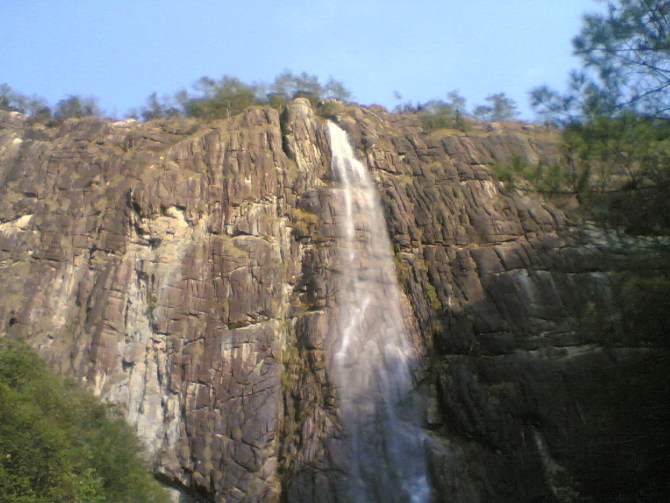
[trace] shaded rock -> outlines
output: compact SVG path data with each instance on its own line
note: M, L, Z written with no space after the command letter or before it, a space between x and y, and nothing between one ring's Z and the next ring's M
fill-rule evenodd
M203 124L184 119L143 123L94 119L70 120L55 129L31 124L22 116L0 113L0 336L25 337L54 368L85 383L103 398L118 403L139 434L162 482L195 501L242 501L343 502L347 453L337 408L338 396L327 370L332 351L326 334L337 293L337 227L343 213L333 182L324 119L314 114L307 100L297 98L281 113L257 106L227 120ZM414 348L422 363L416 375L418 392L427 396L427 449L437 501L570 501L603 491L606 480L622 495L639 480L662 480L663 468L651 469L668 452L658 448L668 408L651 404L668 402L660 390L667 361L652 347L607 348L598 339L574 331L589 301L606 305L612 297L608 272L633 252L624 245L605 241L595 229L578 229L551 205L507 191L490 175L489 167L517 156L532 162L555 155L551 143L529 131L498 129L483 134L425 134L413 117L391 115L378 107L370 109L340 105L337 117L373 174L381 196Z

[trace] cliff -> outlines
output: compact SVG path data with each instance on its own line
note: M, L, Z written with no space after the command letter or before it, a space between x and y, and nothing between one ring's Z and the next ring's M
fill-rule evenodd
M337 502L346 500L346 435L339 417L339 394L328 371L333 349L328 336L338 292L337 224L344 212L335 192L326 119L315 114L306 100L297 98L280 114L272 108L252 108L227 120L205 124L179 118L143 123L94 119L69 120L55 129L33 124L22 115L2 113L0 141L0 336L24 337L52 367L87 384L102 398L118 403L142 439L159 478L183 501L234 501ZM665 417L649 404L666 401L660 352L640 344L614 344L578 329L588 305L612 303L609 272L632 252L630 247L591 228L571 224L559 210L542 201L506 191L491 177L489 166L517 156L533 161L552 154L555 148L540 129L531 127L465 133L440 131L427 136L413 117L391 115L380 109L331 104L332 119L348 132L360 159L368 166L380 194L402 296L403 314L419 364L413 371L417 390L411 398L421 404L426 456L436 501L566 501L636 490L640 484L663 477Z

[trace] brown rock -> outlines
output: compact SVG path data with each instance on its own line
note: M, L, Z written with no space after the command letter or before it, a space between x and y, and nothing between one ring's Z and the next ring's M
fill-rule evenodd
M328 337L337 290L338 263L335 242L343 213L330 172L330 152L324 124L305 99L296 99L279 115L274 109L257 107L224 121L202 124L184 119L143 123L94 119L70 120L58 128L39 127L16 115L0 113L0 336L24 336L54 368L84 382L103 398L119 403L142 439L163 480L186 495L198 494L208 501L265 501L322 502L345 501L347 451L337 409L337 395L327 371L333 343ZM490 176L489 167L518 155L530 162L553 155L551 146L526 131L500 129L480 134L424 134L415 118L341 104L337 117L371 170L381 195L416 353L422 355L421 392L430 395L428 447L436 501L566 501L577 477L596 476L609 462L602 449L585 465L580 454L588 420L608 425L608 434L638 446L644 462L651 461L631 432L603 411L615 403L614 393L604 392L602 411L589 401L611 379L619 383L652 356L643 348L604 349L598 340L578 338L573 325L589 302L610 302L609 269L629 252L603 242L592 231L578 234L555 207L507 191ZM659 427L640 412L635 418L654 439Z

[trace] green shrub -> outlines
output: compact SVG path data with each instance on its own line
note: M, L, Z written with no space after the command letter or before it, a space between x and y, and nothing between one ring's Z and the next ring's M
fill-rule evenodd
M0 338L0 503L131 503L168 501L157 483L149 474L140 458L140 445L129 427L115 409L98 401L87 391L49 371L34 350L21 341Z
M247 85L238 79L230 76L224 76L221 80L216 81L207 77L202 78L193 86L200 91L199 97L188 97L183 106L187 116L207 119L228 118L243 111L254 103L256 90L253 86Z
M419 116L423 129L429 133L441 129L456 129L466 133L469 128L467 120L463 116L463 114L460 109L449 103L438 100L432 100L419 106Z
M577 331L606 345L639 345L663 347L670 347L670 312L667 305L667 300L670 295L670 262L667 252L660 251L655 253L649 263L641 260L635 260L620 271L611 273L612 295L612 303L591 302L587 303L578 317L576 327Z
M93 97L84 97L76 95L71 95L66 98L61 100L57 103L53 114L55 119L59 121L63 121L69 118L79 118L89 116L101 117L102 113L98 104L98 100Z
M316 109L316 113L320 116L330 120L335 120L337 115L341 110L342 106L339 102L333 101L320 101Z
M321 220L318 215L296 208L291 211L291 219L293 228L292 231L292 235L297 239L301 239L318 237L318 232L321 225Z

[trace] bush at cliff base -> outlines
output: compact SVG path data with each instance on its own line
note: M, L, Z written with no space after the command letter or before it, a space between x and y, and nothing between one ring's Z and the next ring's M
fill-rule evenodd
M139 443L128 426L113 408L96 400L93 396L73 383L53 374L27 344L16 340L0 339L0 503L40 503L165 502L165 497L157 482L150 476L139 456Z

